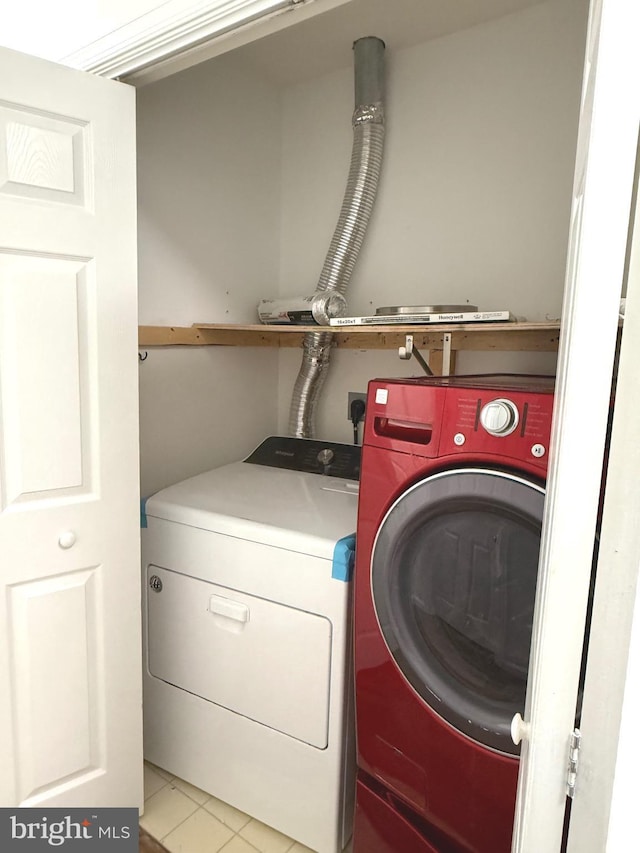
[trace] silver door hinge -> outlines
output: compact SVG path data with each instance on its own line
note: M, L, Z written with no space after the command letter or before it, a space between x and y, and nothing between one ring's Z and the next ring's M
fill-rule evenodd
M567 777L566 792L569 798L573 799L575 792L580 749L582 736L580 730L576 728L571 735L570 739Z

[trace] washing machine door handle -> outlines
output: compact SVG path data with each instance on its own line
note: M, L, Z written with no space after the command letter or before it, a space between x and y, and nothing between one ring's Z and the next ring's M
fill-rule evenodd
M517 746L524 740L528 740L530 728L530 724L525 721L520 713L518 711L512 718L510 729L511 736L513 743Z

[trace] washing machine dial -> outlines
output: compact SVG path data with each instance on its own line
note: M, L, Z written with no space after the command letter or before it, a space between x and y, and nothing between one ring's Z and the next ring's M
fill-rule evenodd
M508 435L515 430L519 420L518 410L515 404L511 401L504 398L500 398L487 403L482 409L480 415L480 421L485 430L490 434L496 436L504 436Z
M317 459L320 464L324 466L328 466L333 460L335 455L333 450L329 448L323 448L317 455Z

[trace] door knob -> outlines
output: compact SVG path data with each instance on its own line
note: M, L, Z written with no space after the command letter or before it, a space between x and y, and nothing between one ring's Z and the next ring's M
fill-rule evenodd
M74 532L69 530L63 532L59 535L58 542L59 547L65 550L71 548L75 544L76 540L76 536Z

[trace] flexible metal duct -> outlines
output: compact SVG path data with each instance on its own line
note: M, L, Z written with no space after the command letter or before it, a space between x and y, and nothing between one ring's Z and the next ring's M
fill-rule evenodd
M317 323L328 325L336 292L343 295L346 290L361 247L376 197L382 161L384 134L384 42L374 37L366 37L354 42L355 108L352 121L354 134L349 175L338 222L322 270L312 305L313 315ZM302 365L295 383L290 411L289 433L298 437L313 437L315 430L315 412L316 404L328 371L334 336L331 332L312 332L304 336Z

